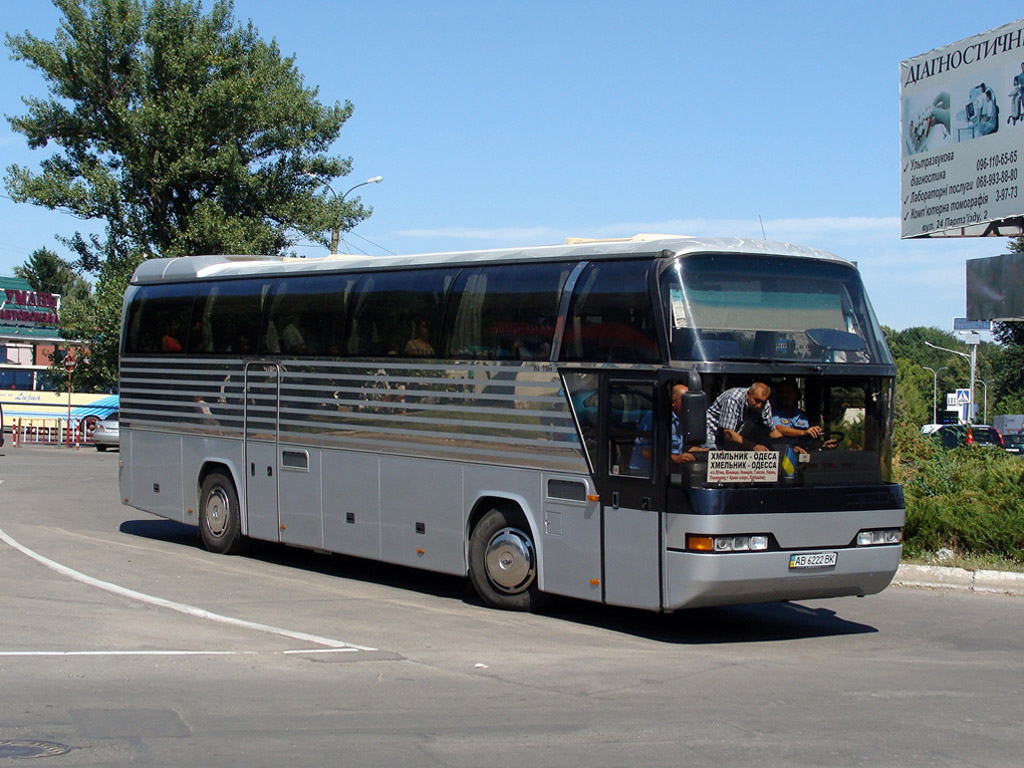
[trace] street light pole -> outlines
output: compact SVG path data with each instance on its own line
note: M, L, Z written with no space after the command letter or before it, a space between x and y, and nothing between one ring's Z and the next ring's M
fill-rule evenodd
M383 181L383 176L375 176L353 186L348 189L339 196L327 182L323 182L324 186L329 190L334 197L338 198L341 203L344 203L347 195L357 188L371 184L379 183ZM332 236L330 250L331 254L336 254L340 241L340 219L334 223L331 230Z
M970 364L970 385L969 396L968 423L973 423L975 407L975 393L976 353L980 339L976 337L966 342L971 347L971 355L965 353L939 346L928 341L924 341L925 345L935 349L958 355L968 360Z
M937 376L938 372L948 369L944 366L936 369L926 366L921 366L926 370L933 372L933 424L937 424Z
M987 418L987 382L979 379L982 384L984 388L984 412L983 423L988 424L989 422Z

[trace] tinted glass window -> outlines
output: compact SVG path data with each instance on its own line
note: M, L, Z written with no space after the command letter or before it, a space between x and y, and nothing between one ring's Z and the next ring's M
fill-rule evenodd
M148 285L137 288L131 297L126 321L125 348L126 353L155 353L178 354L183 353L187 347L191 313L195 289L195 284L173 284L169 285Z
M188 349L191 354L254 354L257 348L263 305L270 288L270 280L243 280L219 281L202 285L196 300Z
M446 348L449 355L461 358L490 359L549 359L558 307L559 296L570 267L564 264L538 263L540 264L492 266L463 270L453 285L445 325Z
M651 384L611 381L609 385L609 394L605 418L608 425L608 473L614 475L628 475L642 477L651 477L653 462L653 415L654 390Z
M275 284L270 300L270 309L261 352L296 356L307 355L340 355L343 347L347 299L357 278L343 275L317 275L282 279Z
M347 331L344 353L355 356L396 356L437 357L438 326L442 312L445 292L456 270L412 270L403 272L371 273L361 277L352 300L354 304L351 323Z
M661 275L661 289L673 360L805 360L838 363L892 363L855 268L843 263L791 257L749 255L711 254L688 256L670 264Z
M572 361L644 363L661 361L654 316L647 280L649 260L593 262L585 268L575 286L562 344L561 360Z

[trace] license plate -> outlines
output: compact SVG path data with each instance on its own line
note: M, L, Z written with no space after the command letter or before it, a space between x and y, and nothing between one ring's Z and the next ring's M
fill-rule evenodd
M832 568L836 566L837 562L838 553L833 550L828 552L813 552L790 555L789 569L817 569Z

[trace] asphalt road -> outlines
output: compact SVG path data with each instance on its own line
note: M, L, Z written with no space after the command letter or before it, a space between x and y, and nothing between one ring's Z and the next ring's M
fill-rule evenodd
M0 766L30 754L53 766L498 766L717 766L1013 766L1024 765L1024 598L899 588L869 598L688 611L665 616L559 600L542 616L488 610L469 595L465 581L345 558L267 545L244 557L215 556L200 548L195 530L121 506L116 490L118 453L7 446L0 454Z

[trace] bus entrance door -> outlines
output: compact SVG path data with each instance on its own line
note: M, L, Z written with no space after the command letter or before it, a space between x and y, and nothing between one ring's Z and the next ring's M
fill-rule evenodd
M263 540L280 541L278 477L278 447L280 370L276 364L255 362L245 366L245 506L247 512L247 536Z
M639 607L657 610L661 607L661 581L660 512L663 508L663 494L653 478L654 448L658 443L656 432L662 410L655 397L656 387L653 378L602 378L601 395L602 415L601 419L598 480L602 507L603 572L604 600L610 604Z

